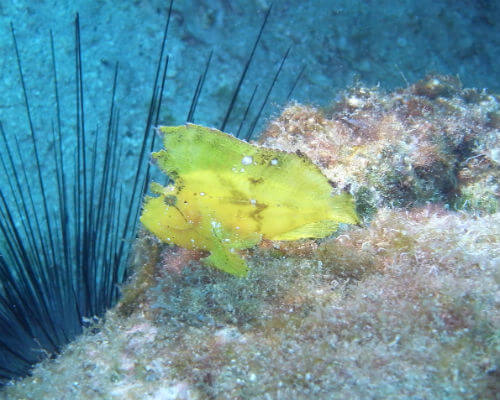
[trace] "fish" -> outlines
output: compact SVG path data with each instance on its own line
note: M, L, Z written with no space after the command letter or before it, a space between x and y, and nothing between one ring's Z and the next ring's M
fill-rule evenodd
M201 250L210 254L201 260L205 265L219 269L233 275L244 277L248 272L248 265L239 251L258 245L264 238L273 241L292 241L307 238L323 238L337 230L340 223L355 224L359 222L353 197L348 193L332 194L332 187L324 174L306 155L268 148L240 140L231 135L215 129L193 124L157 128L163 136L164 149L152 154L153 159L173 183L164 186L154 182L150 186L151 196L146 195L140 220L144 227L162 241L188 249Z

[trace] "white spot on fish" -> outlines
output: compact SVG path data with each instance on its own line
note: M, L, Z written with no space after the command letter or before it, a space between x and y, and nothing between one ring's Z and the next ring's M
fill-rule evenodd
M252 164L253 160L254 159L250 156L244 156L241 161L242 164L244 165L248 165Z
M221 224L218 222L214 220L210 222L212 223L211 224L213 228L220 228Z

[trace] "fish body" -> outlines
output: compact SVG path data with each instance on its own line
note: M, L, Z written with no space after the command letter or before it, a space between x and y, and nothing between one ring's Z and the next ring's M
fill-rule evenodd
M328 180L317 167L306 156L262 147L245 142L221 131L191 124L184 126L159 128L164 135L164 150L152 154L159 166L175 183L166 187L154 183L151 190L156 196L146 196L141 221L144 226L164 242L175 244L185 248L209 251L210 255L202 260L206 264L238 276L246 276L247 265L237 251L257 245L263 238L274 240L295 240L303 238L319 238L327 236L337 229L339 223L358 223L352 196L348 194L332 195Z

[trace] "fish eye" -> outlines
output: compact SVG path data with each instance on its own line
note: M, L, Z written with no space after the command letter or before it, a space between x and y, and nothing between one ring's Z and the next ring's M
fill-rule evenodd
M170 195L166 196L165 196L163 200L166 205L169 206L175 206L177 202L177 200L176 196Z

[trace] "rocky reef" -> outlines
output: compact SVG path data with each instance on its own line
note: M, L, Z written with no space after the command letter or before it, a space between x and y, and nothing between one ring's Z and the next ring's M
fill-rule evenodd
M323 171L338 192L349 190L354 196L364 224L344 227L328 239L287 242L265 242L244 252L250 271L247 277L236 277L201 265L198 253L162 244L145 231L138 237L131 262L134 272L119 304L55 359L45 361L34 369L32 376L3 389L6 398L179 399L302 399L314 397L319 399L456 398L494 398L500 388L500 291L500 217L498 210L500 104L498 96L474 89L463 89L456 77L430 76L405 89L387 93L378 88L355 87L342 93L326 110L292 103L268 126L258 142L265 146L305 154Z
M457 78L446 76L429 76L409 87L395 92L385 93L378 88L355 87L341 94L339 99L327 111L300 105L290 105L265 131L260 141L264 145L292 151L300 150L309 156L339 188L348 188L356 195L361 213L367 216L382 206L411 208L429 203L441 203L452 209L491 213L497 211L499 190L498 186L500 154L498 131L500 124L499 97L474 89L462 89Z

